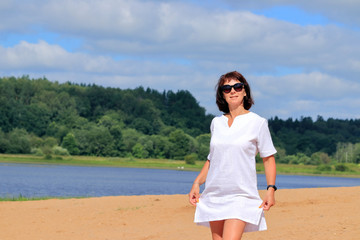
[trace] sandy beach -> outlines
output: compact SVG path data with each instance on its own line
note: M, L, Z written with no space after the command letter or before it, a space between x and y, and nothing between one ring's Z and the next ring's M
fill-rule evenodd
M154 195L152 196L125 196L79 199L29 201L25 202L0 202L0 240L70 240L153 240L174 240L193 239L200 240L211 239L209 228L197 226L193 223L193 216L195 208L190 205L186 195ZM334 239L349 240L359 239L360 233L360 187L348 187L344 188L329 188L278 190L276 194L276 205L266 215L268 226L267 231L244 234L243 239L260 240L264 239L287 240L307 239L326 240ZM259 191L262 196L264 191Z

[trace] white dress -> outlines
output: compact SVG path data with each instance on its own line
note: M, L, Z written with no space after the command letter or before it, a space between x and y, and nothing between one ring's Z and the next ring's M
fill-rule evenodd
M212 120L211 127L211 131L210 152L208 158L210 161L210 165L205 184L205 188L197 204L194 222L199 225L208 226L210 221L229 219L239 219L246 222L245 232L267 230L263 209L258 207L263 203L258 193L255 156L259 152L261 157L267 157L276 153L268 127L267 120L254 113L250 112L249 113L237 116L230 128L228 125L228 118L224 115L216 117Z

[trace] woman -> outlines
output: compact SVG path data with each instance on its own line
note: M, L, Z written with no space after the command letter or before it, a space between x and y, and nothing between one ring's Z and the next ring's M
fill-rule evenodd
M276 176L275 155L276 151L273 145L266 120L254 113L249 111L254 102L251 96L249 84L241 74L235 71L220 76L217 86L216 102L219 108L224 114L213 119L210 127L211 131L210 151L208 158L196 179L189 194L189 200L191 204L196 206L195 221L198 225L210 226L213 240L228 239L241 239L243 232L267 230L263 210L269 210L275 203L274 193L276 189L275 182ZM259 196L257 186L256 166L255 157L258 151L263 160L268 187L263 201ZM199 195L200 187L206 180L206 184L203 194Z

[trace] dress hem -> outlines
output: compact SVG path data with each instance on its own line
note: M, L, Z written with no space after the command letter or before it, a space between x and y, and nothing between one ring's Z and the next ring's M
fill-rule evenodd
M267 230L267 226L266 221L264 215L264 213L262 213L257 223L252 223L247 220L237 217L230 217L214 219L202 221L200 220L194 221L195 224L199 226L209 227L210 229L210 222L213 221L218 221L230 219L238 219L247 223L246 224L244 231L245 232L250 232L263 231Z

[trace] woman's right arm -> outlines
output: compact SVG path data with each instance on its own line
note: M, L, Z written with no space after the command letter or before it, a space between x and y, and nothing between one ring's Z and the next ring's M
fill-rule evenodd
M194 182L192 186L191 190L189 194L189 201L192 205L196 206L196 202L197 203L200 196L200 184L201 186L204 182L205 183L208 172L209 166L210 166L210 162L211 161L207 160L204 165L202 169L197 177Z

